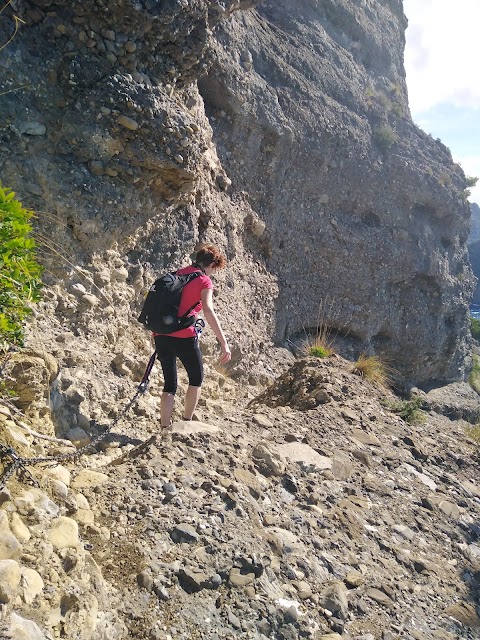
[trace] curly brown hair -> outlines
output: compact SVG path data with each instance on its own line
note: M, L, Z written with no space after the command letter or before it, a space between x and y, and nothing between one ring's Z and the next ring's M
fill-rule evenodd
M215 266L219 268L224 268L227 262L226 258L215 245L211 244L207 244L200 247L196 254L194 262L198 265L202 267L209 267L213 262Z

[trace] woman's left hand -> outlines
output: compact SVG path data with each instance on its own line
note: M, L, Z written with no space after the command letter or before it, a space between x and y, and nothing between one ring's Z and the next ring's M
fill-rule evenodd
M219 360L220 364L224 364L228 363L231 359L231 352L229 347L226 343L222 348L222 353Z

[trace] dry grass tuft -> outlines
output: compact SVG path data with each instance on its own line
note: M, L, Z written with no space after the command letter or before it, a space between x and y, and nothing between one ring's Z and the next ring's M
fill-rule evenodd
M378 386L389 387L391 384L391 377L392 371L380 357L376 355L368 356L365 354L361 354L357 361L354 364L353 373L362 377Z

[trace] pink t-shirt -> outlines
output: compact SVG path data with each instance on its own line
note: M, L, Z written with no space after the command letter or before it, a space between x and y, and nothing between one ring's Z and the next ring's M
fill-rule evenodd
M202 290L207 289L213 289L213 284L209 276L202 274L191 281L183 288L182 295L178 315L181 316L185 313L197 302L198 302L189 315L196 315L202 310L201 295ZM160 334L154 333L154 335L169 335L178 338L186 338L195 337L196 333L194 327L193 326L168 334ZM180 275L186 275L200 270L192 265L178 270L175 272Z

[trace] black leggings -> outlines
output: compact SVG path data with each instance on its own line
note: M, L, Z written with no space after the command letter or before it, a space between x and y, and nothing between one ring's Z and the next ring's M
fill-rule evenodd
M164 392L175 394L177 389L177 369L176 358L178 357L187 371L190 386L200 387L203 381L203 362L198 340L196 337L186 338L178 338L166 335L156 335L155 340L156 352L161 365L164 377Z

